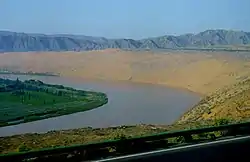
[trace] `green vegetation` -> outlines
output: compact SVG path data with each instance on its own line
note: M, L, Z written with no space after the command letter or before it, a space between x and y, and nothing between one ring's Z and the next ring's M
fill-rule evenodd
M93 92L78 90L60 85L54 85L46 84L38 80L29 80L22 82L17 79L16 81L5 79L0 79L0 103L1 107L0 112L0 126L4 126L11 125L43 119L53 117L89 110L100 106L108 102L106 95L102 93Z

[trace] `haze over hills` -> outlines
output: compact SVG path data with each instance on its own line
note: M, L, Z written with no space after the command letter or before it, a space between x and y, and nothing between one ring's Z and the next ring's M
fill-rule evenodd
M214 46L227 45L241 45L250 44L250 32L238 31L224 30L220 29L218 30L208 30L201 32L197 34L187 34L176 36L168 35L157 37L138 40L128 39L109 39L102 37L94 37L81 35L77 35L59 34L55 35L35 34L20 33L14 32L4 31L0 31L0 52L14 52L37 51L81 51L98 50L110 48L129 49L163 49L194 48L201 48Z

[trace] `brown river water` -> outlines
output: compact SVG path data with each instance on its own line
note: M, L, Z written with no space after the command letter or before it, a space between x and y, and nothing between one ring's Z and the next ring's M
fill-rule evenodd
M0 136L7 136L26 133L40 133L54 130L71 129L85 127L101 128L106 127L123 125L146 124L170 124L177 120L180 116L199 101L201 96L197 94L188 91L150 84L135 83L127 82L113 82L101 81L79 80L74 80L66 78L47 76L36 76L14 75L0 75L1 78L17 79L17 76L20 80L33 79L38 79L46 83L61 84L78 89L98 91L106 93L108 95L109 103L101 107L87 111L48 119L10 126L0 128Z

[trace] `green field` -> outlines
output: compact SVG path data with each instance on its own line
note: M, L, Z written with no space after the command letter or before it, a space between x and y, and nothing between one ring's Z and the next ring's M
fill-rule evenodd
M78 90L60 85L49 85L37 80L30 80L22 82L18 80L12 81L14 80L0 79L0 126L5 126L38 120L79 112L89 110L103 105L108 102L107 96L103 93Z

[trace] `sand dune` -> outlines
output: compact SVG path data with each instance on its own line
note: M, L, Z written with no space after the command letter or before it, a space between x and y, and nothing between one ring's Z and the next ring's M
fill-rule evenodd
M241 77L250 76L250 62L246 59L237 58L230 55L212 52L214 53L189 52L174 51L172 52L154 52L150 51L138 52L115 50L99 50L101 51L77 52L38 52L16 53L6 53L0 55L0 68L7 68L27 72L27 71L40 72L52 72L59 73L63 76L72 77L93 79L118 80L127 80L137 82L141 82L166 85L181 88L185 88L198 93L205 94L212 92L219 88L237 82Z

